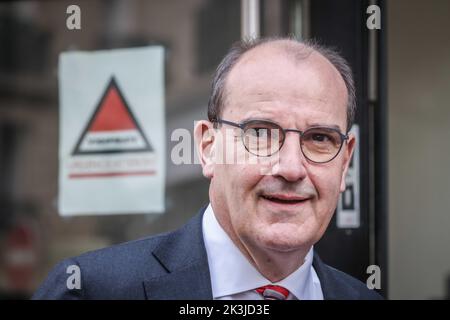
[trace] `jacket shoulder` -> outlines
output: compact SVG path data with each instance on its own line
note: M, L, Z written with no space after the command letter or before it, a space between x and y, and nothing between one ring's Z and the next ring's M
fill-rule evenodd
M384 298L376 291L368 288L367 285L350 275L328 265L321 261L319 257L315 254L314 261L314 267L318 275L324 296L324 299L339 300L380 300Z
M35 293L31 299L143 299L142 281L147 277L165 273L165 269L161 266L152 254L152 252L162 240L170 236L170 232L120 244L88 252L81 255L63 260L52 269L45 280ZM77 275L79 279L79 285L75 285Z
M47 278L34 294L33 299L146 299L144 284L147 280L160 278L168 273L170 267L174 270L197 263L207 261L201 231L202 215L205 207L182 227L177 230L124 243L93 251L71 258L62 261L50 272ZM68 272L70 268L79 270L81 276L80 289L68 289L67 279L71 276Z
M336 269L332 267L329 267L332 271L336 273L336 277L341 278L343 283L344 282L352 289L358 294L358 299L369 300L380 300L384 298L376 291L367 287L367 284L365 284L359 280L348 274Z

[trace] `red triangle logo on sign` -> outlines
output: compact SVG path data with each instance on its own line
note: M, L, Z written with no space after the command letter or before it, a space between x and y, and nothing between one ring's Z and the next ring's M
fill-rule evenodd
M134 152L152 152L153 149L144 134L125 99L114 78L112 77L91 118L80 137L71 155L115 153Z

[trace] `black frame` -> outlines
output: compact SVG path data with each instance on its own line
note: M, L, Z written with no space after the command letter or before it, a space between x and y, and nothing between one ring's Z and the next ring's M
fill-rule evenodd
M309 161L315 163L322 164L330 162L337 157L340 152L345 141L347 141L349 138L348 134L343 134L337 129L329 127L322 126L318 126L310 127L303 131L296 129L285 129L275 122L267 120L257 119L246 120L246 121L239 123L229 121L218 118L213 122L217 123L230 125L239 128L245 132L246 130L245 126L252 122L264 122L269 123L273 125L279 129L283 133L283 137L282 142L278 150L270 155L264 156L259 155L252 152L248 149L243 139L243 136L241 136L242 142L246 150L250 153L255 155L259 157L268 157L274 155L280 151L284 144L287 132L297 132L300 136L300 142L305 133L313 129L325 129L333 131L339 134L341 141L339 148L335 155L330 159L326 161L319 162L311 159L307 156L303 150L303 145L301 142L300 146L303 156Z

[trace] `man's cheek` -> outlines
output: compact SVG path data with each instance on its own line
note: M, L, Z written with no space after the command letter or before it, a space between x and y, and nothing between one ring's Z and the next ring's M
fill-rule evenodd
M318 183L314 184L317 194L319 201L323 205L328 206L334 202L337 198L339 194L339 184L334 181L330 179L325 180Z

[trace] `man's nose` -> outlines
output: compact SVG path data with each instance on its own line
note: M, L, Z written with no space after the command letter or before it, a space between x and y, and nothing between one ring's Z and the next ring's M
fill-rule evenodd
M278 159L276 159L276 162L273 168L274 175L283 177L287 181L293 182L304 179L306 177L307 173L305 166L306 159L303 154L301 150L299 135L295 133L290 132L286 133L286 137L283 145L277 154Z

